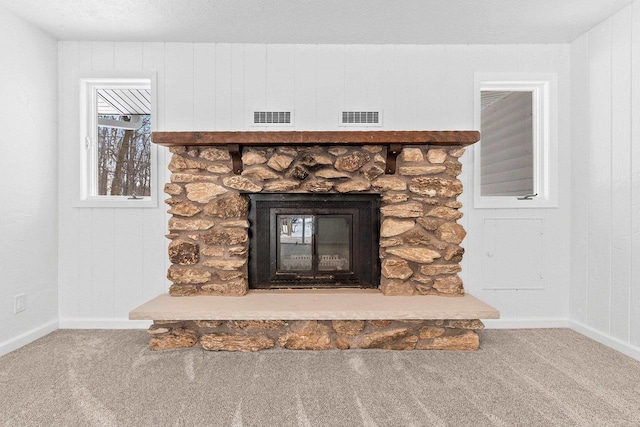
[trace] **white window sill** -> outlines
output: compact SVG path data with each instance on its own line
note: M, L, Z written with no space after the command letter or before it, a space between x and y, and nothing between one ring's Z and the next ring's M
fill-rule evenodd
M156 208L158 205L156 199L149 197L145 197L135 200L129 199L126 197L114 197L105 196L101 197L93 197L77 201L73 206L77 208Z
M551 200L537 197L530 200L518 200L517 197L507 197L496 196L492 197L485 197L475 198L474 203L474 208L479 209L530 209L553 208L558 208L557 200Z

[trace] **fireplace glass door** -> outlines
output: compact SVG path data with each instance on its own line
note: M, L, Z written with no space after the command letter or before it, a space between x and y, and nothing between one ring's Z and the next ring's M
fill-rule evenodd
M378 214L379 202L378 195L315 195L293 194L255 194L250 196L251 204L249 215L250 231L249 283L251 288L316 288L339 287L377 287L379 278L378 245Z
M282 273L295 272L308 275L315 275L320 278L323 273L351 271L351 253L352 217L348 215L308 215L282 214L277 216L278 230L278 238L276 256L277 270Z

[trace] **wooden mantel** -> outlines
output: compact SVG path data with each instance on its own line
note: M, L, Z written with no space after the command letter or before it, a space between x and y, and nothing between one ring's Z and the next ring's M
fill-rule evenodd
M387 160L385 173L390 174L395 173L396 158L402 150L403 145L468 146L480 140L480 133L476 131L203 131L201 132L153 132L151 138L152 142L165 146L227 146L232 157L234 174L240 174L243 168L241 158L242 147L247 146L306 145L387 145Z
M447 146L466 146L479 141L481 134L477 131L208 131L204 132L152 132L152 142L165 146L215 146L231 144L238 144L246 146L264 146L284 144L301 145L311 144L315 145L332 144L361 145L386 145L390 144L413 145L419 145L423 144Z

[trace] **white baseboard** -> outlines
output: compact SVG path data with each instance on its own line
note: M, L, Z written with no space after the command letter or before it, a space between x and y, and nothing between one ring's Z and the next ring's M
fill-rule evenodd
M59 321L59 328L62 329L148 329L153 322L152 321L142 320L115 319L111 318L61 318Z
M603 333L592 328L572 320L569 320L569 327L573 330L594 340L602 344L620 352L636 360L640 361L640 348L616 338Z
M569 328L569 320L565 318L530 319L510 319L487 319L482 321L487 329L525 329L548 328Z
M0 356L4 355L32 342L58 329L58 320L53 320L19 335L4 342L0 343Z

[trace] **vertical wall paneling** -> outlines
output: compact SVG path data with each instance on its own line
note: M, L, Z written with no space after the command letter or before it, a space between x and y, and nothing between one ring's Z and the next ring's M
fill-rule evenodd
M520 305L521 301L521 294L528 295L532 295L535 291L507 290L483 290L485 291L473 293L481 299L494 307L499 307L501 319L508 319L529 318L533 317L529 311L522 309Z
M193 44L185 43L167 43L165 46L165 85L164 89L165 99L164 103L165 113L165 124L166 130L179 131L184 131L193 129L194 123L193 119L194 95L194 90L193 81L194 77L193 60Z
M448 98L447 88L443 79L447 71L442 67L433 67L434 63L447 63L447 56L442 46L425 46L403 45L396 47L397 54L394 78L395 84L395 108L394 112L395 120L394 127L398 129L431 129L442 128L441 120L447 116L442 110L442 101Z
M216 48L215 79L215 114L215 130L227 130L231 129L232 123L232 81L233 77L232 72L232 46L229 44L218 44Z
M294 110L294 85L295 81L294 76L295 69L294 54L295 45L289 45L275 44L266 46L266 109L274 111L287 111ZM295 112L294 114L294 123L295 121Z
M556 216L556 211L547 209L544 215L546 239L556 249L552 250L545 250L544 264L547 283L552 284L558 277L558 270L562 272L560 276L566 285L554 290L555 295L553 299L555 307L543 303L545 309L559 314L561 318L565 319L569 318L570 255L571 215L571 129L570 125L571 107L571 83L569 72L564 78L559 73L559 78L556 84L552 84L551 89L557 101L555 112L558 119L551 127L551 136L557 138L558 143L551 147L549 167L551 179L556 179L560 184L557 189L558 206L565 214L564 221L557 221ZM554 61L545 65L549 66L557 61L561 69L570 69L570 45L567 44L553 54ZM562 260L553 254L554 250L568 255ZM550 236L566 236L566 238L555 237L551 240Z
M90 249L91 253L91 272L92 300L91 309L94 316L107 318L113 315L115 304L115 239L116 229L114 208L89 208L80 213L82 217L90 213L91 217ZM109 73L115 71L115 44L111 42L91 42L91 59L92 75L101 72Z
M142 43L136 42L128 42L124 43L116 43L114 46L114 68L116 72L141 72L143 68L143 47Z
M640 2L636 2L631 6L633 20L631 28L632 54L631 62L632 75L631 90L632 88L631 123L632 128L631 135L632 140L631 147L631 162L632 166L631 175L631 264L630 303L630 343L636 346L640 346L640 28Z
M97 72L114 72L114 42L91 42L91 57L90 55L92 71Z
M438 121L436 115L440 115L439 110L439 100L445 97L439 90L435 90L436 86L443 84L441 80L436 80L439 74L437 69L432 66L432 61L441 62L440 58L441 54L440 49L435 50L428 46L408 46L409 53L404 55L408 76L408 82L411 82L405 88L407 92L405 94L408 98L409 102L403 104L405 107L406 117L408 121L404 128L411 129L436 129ZM414 82L421 80L425 83L417 85Z
M381 47L381 65L380 63L382 81L380 85L381 95L381 106L383 109L383 129L395 129L395 84L396 78L395 74L396 64L396 51L394 45L385 45Z
M367 45L365 48L365 65L366 73L364 77L366 86L366 95L365 104L367 109L374 110L378 110L383 109L384 77L384 71L383 46L379 45ZM385 123L384 111L383 110L382 123L384 127Z
M165 130L164 120L165 114L164 94L165 66L165 43L151 42L153 43L143 43L143 50L142 55L144 71L154 72L156 76L156 86L155 101L157 109L155 113L155 124L151 124L158 130Z
M448 92L450 101L447 102L448 116L453 116L446 120L456 125L447 128L456 129L464 129L467 123L474 123L475 113L475 107L474 80L468 63L478 63L476 49L455 48L446 46L446 61L449 65L446 79ZM484 299L500 309L502 314L503 305L496 305L496 298L499 293L508 293L512 291L502 291L482 290L482 284L480 279L482 272L482 234L478 232L474 233L469 232L462 245L465 249L466 253L461 263L462 271L460 275L467 291ZM464 215L458 222L468 231L483 229L482 213L473 209L473 191L466 190L458 199L464 204L461 210ZM473 183L471 179L473 175L473 159L474 151L472 147L466 150L466 154L459 159L463 165L463 174L459 177L467 189L473 188ZM461 99L467 96L472 93L471 108L465 109L456 108L456 99Z
M244 99L244 45L240 44L232 44L231 61L231 73L232 79L231 84L232 94L231 105L232 117L231 130L240 130L244 129L245 104Z
M572 284L570 293L571 317L580 323L586 323L588 268L587 264L589 247L588 242L589 217L588 213L589 199L589 186L585 179L590 170L588 161L589 155L588 145L584 144L574 143L571 150L572 167L571 182L571 211L580 212L584 214L574 216L571 223L571 280ZM589 72L588 35L583 35L571 44L571 79L573 87L571 101L572 108L571 112L572 136L574 141L589 141L589 81Z
M446 46L444 59L450 65L442 76L443 82L446 86L447 95L444 100L440 100L439 104L444 116L447 116L442 118L445 128L450 129L464 129L467 123L474 121L474 108L459 110L457 100L465 97L470 93L474 93L474 78L470 76L469 63L474 63L474 59L477 54L477 46L470 52L465 52L463 46ZM471 192L463 193L463 197L468 197L471 202L473 199ZM558 69L558 64L541 70L541 71ZM471 156L463 156L462 161L467 161L471 166L472 162L468 162ZM472 169L468 168L463 168L463 173L467 173Z
M194 45L194 79L193 83L194 91L194 102L193 106L194 122L194 130L210 131L216 129L216 48L215 44L207 43L199 43Z
M295 45L294 52L294 97L293 101L295 108L295 126L296 130L313 130L315 126L317 113L316 98L317 76L317 50L315 45Z
M416 83L413 78L411 66L415 59L410 57L415 53L416 46L396 46L396 55L393 81L394 81L394 129L411 129L414 127L415 111L415 100L414 95L416 88Z
M460 124L466 119L465 114L457 114L453 113L456 104L455 99L458 93L465 93L469 91L473 92L473 82L469 80L470 86L464 84L456 83L466 81L466 78L461 78L460 73L464 70L450 68L446 70L440 70L438 77L439 81L446 87L449 95L438 99L437 104L439 113L438 118L439 122L447 129L461 129ZM460 46L445 46L441 54L441 60L449 63L455 60L456 50ZM473 111L469 117L473 120Z
M557 211L550 209L541 209L536 214L532 214L531 209L518 209L518 215L522 220L529 219L532 215L538 216L542 227L541 241L543 249L542 254L542 264L539 271L540 275L540 284L545 288L544 292L540 290L529 292L518 291L519 305L522 311L527 312L532 318L547 318L555 316L562 318L568 317L568 297L569 291L568 287L559 287L553 283L560 277L568 283L570 279L569 274L569 260L561 261L556 257L555 250L559 253L569 253L569 240L558 237L564 235L569 237L569 228L568 223L564 224L556 220ZM519 241L523 236L515 233L518 237ZM527 229L527 233L532 232Z
M446 47L436 48L432 46L418 46L412 48L417 51L409 56L410 60L411 81L421 81L425 82L409 89L411 103L414 107L412 129L436 129L441 128L450 120L445 107L450 97L448 90L449 86L447 78L449 70L443 67L433 67L437 63L445 63L449 62Z
M339 118L337 114L344 106L344 73L345 47L338 45L317 45L317 111L316 115L317 119L316 125L318 130L336 130Z
M169 284L166 278L166 270L168 267L168 257L167 252L168 240L164 237L168 232L167 228L168 220L167 208L163 201L164 197L160 197L158 209L143 209L142 215L143 219L142 226L143 240L142 242L141 253L138 257L142 278L141 301L147 301L168 290ZM158 165L161 170L166 163L165 156L168 151L166 147L158 147ZM158 182L160 194L164 186L164 179L159 179ZM164 177L164 170L158 173L158 177Z
M640 85L640 2L636 1L571 43L572 168L571 299L571 319L619 342L640 347Z
M367 99L367 76L369 72L367 65L366 45L346 45L344 49L344 98L343 109L351 111L363 111L371 109L366 103ZM339 122L339 111L335 111L336 121Z
M611 148L612 215L611 284L611 336L627 341L629 337L630 254L631 204L630 196L631 192L631 121L631 28L632 18L631 14L617 14L612 19L612 36L611 40L612 54L612 70L615 74L612 78L612 94L611 127L612 131Z
M168 240L164 237L168 232L167 227L169 216L166 212L167 206L163 203L164 197L163 189L165 181L164 176L164 170L159 170L158 175L158 190L161 195L158 208L152 209L143 209L142 215L143 219L142 226L143 240L139 259L142 278L141 300L146 301L168 290L170 284L166 278L166 271L169 263L167 254ZM166 159L169 153L167 147L158 147L158 161L159 169L163 169L168 162Z
M266 129L252 126L247 113L251 108L294 108L296 129L338 129L340 111L345 108L383 108L383 128L390 129L473 127L473 74L477 71L511 72L515 69L558 73L561 87L569 87L568 49L561 46L522 46L523 54L508 46L381 46L228 44L60 42L60 70L70 76L61 80L61 155L59 204L61 229L74 230L61 237L61 318L66 319L123 319L130 307L167 291L169 284L165 277L168 266L167 245L167 208L162 202L157 208L124 210L109 208L74 208L78 186L78 78L83 74L110 75L130 61L142 64L132 68L157 72L155 129L159 130L226 129ZM565 312L568 275L565 270L569 262L568 206L539 215L551 239L544 241L545 261L552 259L542 290L482 289L480 281L482 262L482 225L485 217L521 218L520 213L488 211L481 215L466 204L464 222L469 234L463 245L466 249L464 278L467 290L499 308L505 318L558 318ZM159 147L160 190L170 175L166 168L170 155L165 148ZM568 135L568 101L564 99L559 122ZM462 175L465 188L471 188L467 176ZM461 159L467 165L470 154Z
M89 234L84 234L79 238L89 240L79 245L79 251L83 250L85 245L89 245L90 255L90 280L86 282L80 282L79 286L91 286L91 301L90 308L92 316L107 318L113 316L114 300L114 273L116 268L114 255L115 249L115 217L113 208L91 208L91 219L81 213L81 225L83 229L89 228Z
M596 251L589 251L588 261L589 271L588 283L587 320L593 327L609 333L610 321L611 232L612 228L611 208L611 21L606 21L589 32L589 54L590 58L589 71L590 80L589 93L589 121L590 125L589 154L590 173L588 182L593 196L590 200L588 211L591 220L588 235L589 248L600 248Z
M141 209L114 209L114 216L113 233L114 251L113 274L114 280L114 315L118 318L126 318L129 311L143 302L140 290L143 285L142 260L144 238L143 219L143 213Z
M113 266L114 294L114 315L119 318L126 318L129 311L141 302L142 295L140 291L143 281L143 276L141 268L141 255L143 251L144 234L143 229L143 209L129 208L127 209L114 209L114 220L112 232L114 236L114 262ZM119 73L138 73L143 71L143 43L117 43L114 47L114 70Z
M168 149L164 147L157 147L158 167L156 179L159 204L158 209L143 209L143 244L141 257L141 266L143 282L141 291L142 301L146 301L168 290L168 282L166 278L166 270L168 266L167 247L168 241L164 236L167 232L168 216L165 212L167 206L162 202L165 197L163 190L164 184L167 180L167 159ZM143 50L142 54L144 71L155 73L156 77L156 88L155 97L156 109L151 129L165 129L164 118L164 83L165 47L164 43L143 43Z
M94 284L92 280L93 258L93 244L88 237L92 235L93 208L79 210L74 208L77 218L79 233L75 241L78 261L77 274L79 286L75 291L78 295L79 312L83 314L91 313L92 308L91 299L93 298ZM89 42L80 42L78 48L78 72L81 77L93 73L93 44ZM78 156L78 149L80 143L79 125L76 120L72 120L71 139L65 141L65 155L70 156ZM74 118L79 116L79 83L73 74L71 91L76 95L71 102ZM79 170L76 166L73 176L72 188L76 189L72 203L80 197L78 188L80 177ZM102 45L112 54L112 49L110 44ZM110 67L109 62L105 66Z
M244 67L244 102L245 108L244 117L245 128L249 130L264 130L264 127L252 127L252 120L251 111L267 108L266 101L266 59L267 47L263 44L251 44L245 46L244 52L245 56Z
M459 46L447 46L444 48L446 55L446 63L450 64L447 68L443 81L448 95L439 107L443 110L442 124L438 123L438 125L448 129L464 129L467 123L474 123L474 107L467 109L461 109L457 107L458 102L456 100L465 98L469 93L474 94L474 79L470 76L467 61L474 61L472 52L462 53L463 47ZM480 281L476 280L481 267L473 269L467 264L474 259L473 247L478 248L482 243L473 244L474 240L479 241L481 237L475 234L479 233L469 233L463 244L468 253L463 259L461 265L463 269L460 275L466 288L474 294L481 285ZM475 230L470 221L477 217L478 212L472 212L473 192L467 190L457 198L463 203L462 211L464 215L458 222L467 230ZM463 182L467 189L473 188L471 177L473 173L473 148L469 147L460 159L463 166L462 173L458 178ZM482 260L482 256L477 256L478 260ZM479 222L473 224L478 227ZM492 292L487 290L484 294Z
M77 192L72 190L64 192L60 192L58 205L59 249L58 259L59 307L60 313L72 311L76 312L81 310L83 306L81 299L85 302L84 306L88 305L90 297L89 285L88 281L84 293L70 291L69 284L78 282L78 261L79 221L78 210L72 207L78 196ZM79 98L79 86L74 78L79 72L79 42L71 42L59 45L59 60L58 81L59 87L69 87L70 97ZM58 131L59 152L66 154L76 152L79 146L79 139L76 130L59 126ZM66 103L59 106L59 122L72 122L77 113L73 106L78 104ZM79 176L78 170L65 175L60 173L59 186L76 189L78 184L73 180ZM63 162L59 157L58 169L62 168Z
M550 300L549 295L544 292L538 291L533 291L529 292L523 291L516 291L516 297L518 301L516 305L518 308L518 317L524 317L522 313L526 313L526 317L532 319L566 319L568 313L567 302L564 294L561 290L557 290L553 293L554 298ZM545 280L548 284L548 279L544 279L543 283Z

